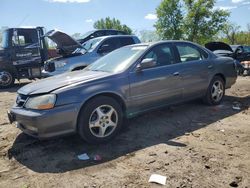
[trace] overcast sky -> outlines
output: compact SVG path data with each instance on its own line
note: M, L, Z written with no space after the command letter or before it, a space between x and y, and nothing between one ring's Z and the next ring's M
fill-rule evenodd
M118 18L122 23L126 24L134 30L144 30L142 29L154 30L153 26L157 18L155 14L155 8L160 4L161 0L0 0L1 15L0 20L0 26L16 27L21 26L45 26L48 30L56 28L64 31L70 34L77 33L75 32L84 33L93 29L93 25L94 21L108 16ZM231 15L230 20L241 26L245 29L247 23L250 23L249 15L250 11L250 0L217 0L216 8L231 10Z

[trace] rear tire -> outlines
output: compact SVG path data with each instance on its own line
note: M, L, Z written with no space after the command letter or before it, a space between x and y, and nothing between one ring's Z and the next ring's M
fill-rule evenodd
M113 98L104 96L100 96L90 100L83 108L79 113L78 124L78 131L81 137L86 141L93 144L103 143L108 141L114 137L120 130L122 126L123 120L123 114L121 106Z
M203 100L206 104L211 105L216 105L220 104L223 99L223 98L225 94L225 81L219 76L215 76L210 83L205 96Z
M12 72L8 70L0 70L0 88L3 89L13 87L15 80L15 78Z

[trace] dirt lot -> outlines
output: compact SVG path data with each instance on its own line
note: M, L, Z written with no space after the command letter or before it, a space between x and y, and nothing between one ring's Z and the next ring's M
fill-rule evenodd
M153 172L167 177L166 187L250 187L250 77L240 77L235 85L229 90L222 105L214 107L204 105L199 100L149 113L130 120L120 135L114 140L107 144L95 146L88 145L77 136L73 136L47 141L39 141L23 134L13 125L9 124L6 115L6 110L13 104L18 86L10 91L4 90L0 91L0 187L17 187L21 188L34 187L162 187L147 182ZM76 156L86 152L92 159L95 154L102 156L102 161L79 161ZM233 110L232 105L235 101L240 102L242 106L240 111Z

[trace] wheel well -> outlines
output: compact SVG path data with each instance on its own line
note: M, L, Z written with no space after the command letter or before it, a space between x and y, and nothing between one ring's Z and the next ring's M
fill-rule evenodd
M77 119L77 123L78 123L79 119L79 116L81 112L89 101L97 97L104 96L112 98L116 100L117 103L121 105L123 113L127 112L126 111L126 106L123 100L119 95L112 93L100 93L102 94L98 94L94 96L93 96L86 101L85 102L81 107L80 111L79 111ZM78 129L78 125L77 124L77 129Z
M219 73L214 76L218 76L222 78L226 86L226 80L224 75L220 73Z
M0 68L0 71L7 71L11 73L13 77L13 79L17 79L17 70L16 70L9 68Z

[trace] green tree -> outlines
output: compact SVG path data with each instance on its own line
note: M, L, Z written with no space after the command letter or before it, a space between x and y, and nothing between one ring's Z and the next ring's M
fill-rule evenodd
M231 44L236 44L237 42L237 33L239 32L240 28L240 26L236 24L228 22L224 27L223 30L224 36L225 34L224 42Z
M215 4L215 0L184 0L185 8L187 13L184 20L184 30L187 36L186 39L192 41L200 43L204 43L210 41L212 37L216 35L219 31L221 31L227 20L229 16L229 12L224 10L214 9Z
M218 39L219 40L229 44L250 45L250 26L248 23L246 29L247 30L241 30L241 27L238 25L234 23L228 22L225 26L222 33Z
M227 21L229 16L229 12L224 10L215 9L215 0L163 0L157 9L158 20L155 26L158 32L163 38L172 39L183 39L203 44L209 41L221 31Z
M75 34L71 35L74 39L80 39L81 37L81 33L73 33Z
M128 25L122 24L121 23L118 19L113 18L112 20L110 17L108 17L104 19L101 19L95 22L94 24L94 28L97 29L114 29L126 32L128 34L132 34L132 29L127 26Z
M183 17L181 7L180 0L163 0L159 6L156 10L157 15L158 19L155 25L157 32L162 39L181 39L183 35L183 27L182 29L183 23Z
M159 41L160 39L159 35L155 32L157 31L146 30L142 30L137 33L139 34L137 34L142 42L152 42Z

